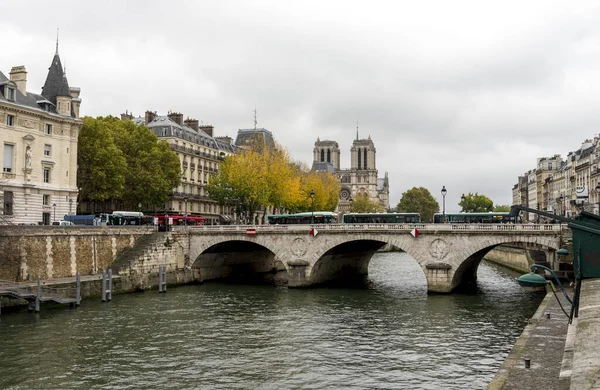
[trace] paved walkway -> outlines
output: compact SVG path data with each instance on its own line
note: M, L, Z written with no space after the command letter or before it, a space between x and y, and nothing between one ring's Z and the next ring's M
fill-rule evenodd
M525 328L493 380L488 386L488 390L511 389L561 389L559 380L568 327L568 319L562 311L552 292L549 292L544 299L536 312ZM557 295L566 311L570 313L570 304L559 290ZM526 368L524 359L530 359L530 368ZM569 291L571 299L573 291Z

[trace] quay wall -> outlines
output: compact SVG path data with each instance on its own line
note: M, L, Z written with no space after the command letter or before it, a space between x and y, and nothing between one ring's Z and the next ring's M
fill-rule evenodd
M531 265L534 263L529 251L525 249L506 246L498 246L486 254L484 258L486 260L523 273L528 273Z
M82 275L93 275L112 264L124 250L133 247L140 238L150 234L155 230L151 227L61 227L57 226L29 227L1 227L0 232L0 280L9 282L32 281L38 277L44 280L61 278L73 276L78 272Z

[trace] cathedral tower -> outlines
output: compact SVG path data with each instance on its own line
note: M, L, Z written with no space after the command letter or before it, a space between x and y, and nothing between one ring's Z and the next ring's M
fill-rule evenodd
M315 144L313 151L313 163L328 163L332 165L335 170L340 170L340 151L338 143L334 141L330 141L326 140L322 141L318 138Z

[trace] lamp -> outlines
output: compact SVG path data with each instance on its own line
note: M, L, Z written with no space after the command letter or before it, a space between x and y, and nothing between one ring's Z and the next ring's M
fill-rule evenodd
M445 187L445 185L443 185L441 192L443 199L443 220L444 224L446 222L445 213L445 197L447 193L447 191Z
M72 215L72 207L73 199L71 198L69 198L69 215Z
M465 198L464 192L461 197L461 203L463 204L461 212L464 212L465 208L464 203L465 205L466 196Z
M53 205L54 214L53 221L54 223L56 220L56 206L57 206L55 202Z
M309 195L311 199L311 224L314 224L314 199L315 193L312 189Z
M565 297L572 307L574 306L573 300L568 296L562 284L552 269L539 264L533 264L530 268L530 273L522 275L521 277L517 278L517 281L521 287L542 287L549 284L557 301L563 312L569 319L571 322L571 315L567 314L560 301L557 295L553 284L543 276L534 273L535 268L540 268L550 273L553 277L563 293ZM568 254L567 249L561 249L556 252L560 255Z

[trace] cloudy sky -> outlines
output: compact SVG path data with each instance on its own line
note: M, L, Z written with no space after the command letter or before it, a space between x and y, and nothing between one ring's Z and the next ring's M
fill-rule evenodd
M215 126L215 134L235 137L239 128L252 128L255 107L258 112L258 126L267 128L295 159L310 164L316 138L338 141L342 154L341 167L350 167L349 151L358 125L360 138L372 137L377 149L379 176L390 173L390 204L395 205L405 191L415 186L425 186L441 202L440 189L447 186L446 211L457 211L461 193L484 193L497 204L511 204L511 189L519 175L535 167L536 158L578 149L584 140L600 133L600 6L594 1L386 1L192 1L20 1L0 1L0 68L7 76L12 66L25 65L28 71L27 90L40 93L55 49L56 29L60 29L59 51L71 86L81 87L82 115L118 115L126 110L140 116L148 109L162 114L173 110Z

